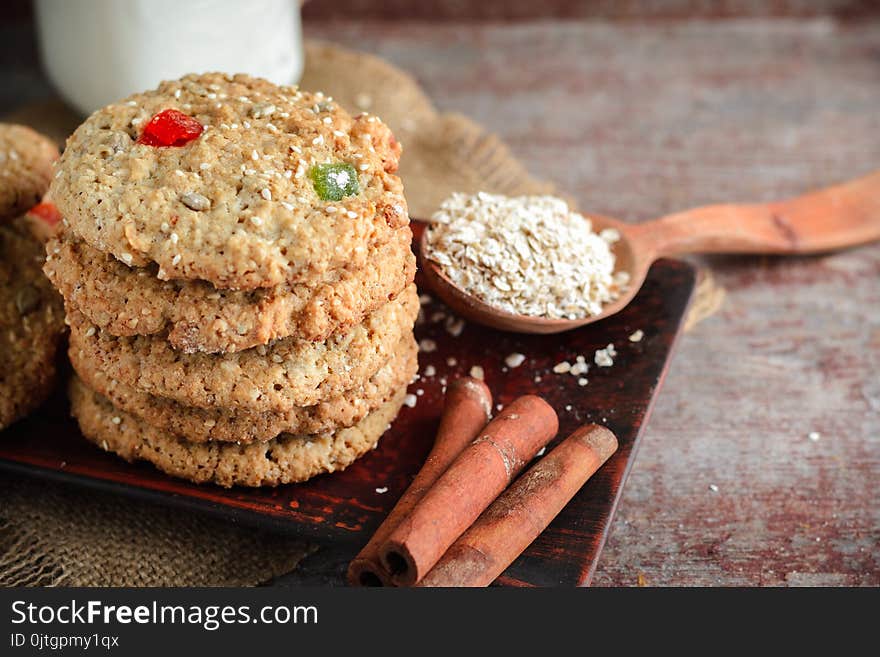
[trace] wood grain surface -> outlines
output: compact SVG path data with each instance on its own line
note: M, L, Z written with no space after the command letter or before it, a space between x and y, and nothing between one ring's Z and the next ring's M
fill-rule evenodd
M553 180L585 208L637 221L698 204L773 199L865 174L880 165L880 24L876 21L844 22L821 18L648 23L549 22L448 24L361 22L308 23L308 34L379 54L413 73L441 109L463 112L502 136L535 175ZM729 293L722 311L685 335L660 397L592 584L597 585L880 585L880 331L880 244L832 255L800 258L716 257L707 261Z
M878 8L875 0L679 0L545 0L538 2L531 0L482 0L475 2L452 0L336 0L332 2L309 1L304 4L304 17L318 20L367 18L388 20L421 19L434 21L559 19L616 19L660 20L691 18L778 17L830 15L852 17L876 13Z
M769 3L809 9L810 18L747 18L728 20L628 22L524 20L515 23L460 21L306 21L306 34L379 54L414 74L441 109L464 112L503 137L534 174L554 181L585 208L637 221L698 204L723 201L768 200L862 175L880 164L880 21L867 10L876 2ZM718 257L706 261L729 292L721 312L685 334L652 416L593 585L880 585L880 321L880 244L833 255L806 258ZM0 107L6 110L52 93L39 72L28 25L0 24ZM326 583L326 573L341 572L348 555L321 550L286 582ZM817 3L825 11L861 18L847 21L814 16Z

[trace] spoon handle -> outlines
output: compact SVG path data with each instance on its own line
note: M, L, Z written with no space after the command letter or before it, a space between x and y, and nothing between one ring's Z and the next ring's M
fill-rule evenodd
M805 254L844 248L880 239L880 170L861 178L784 201L761 204L729 204L705 206L673 214L632 227L627 231L630 238L655 257L688 253L738 253Z

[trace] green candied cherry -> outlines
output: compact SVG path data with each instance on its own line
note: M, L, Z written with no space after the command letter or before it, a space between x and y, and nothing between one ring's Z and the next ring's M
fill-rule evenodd
M351 163L326 163L314 165L308 172L316 192L320 199L327 201L338 201L347 196L359 194L359 185L357 171Z

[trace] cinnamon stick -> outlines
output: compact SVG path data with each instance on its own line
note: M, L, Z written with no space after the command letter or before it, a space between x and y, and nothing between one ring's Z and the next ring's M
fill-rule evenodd
M492 395L486 384L476 378L464 377L455 380L449 384L445 395L443 412L433 447L420 471L368 543L349 565L347 576L349 583L354 586L387 586L391 584L391 577L379 560L379 546L462 451L486 425L491 415Z
M488 508L480 517L447 551L442 558L417 585L424 587L473 587L489 585L534 541L585 483L617 449L618 444L614 435L606 428L591 424L579 428L523 475Z
M455 541L508 485L524 466L558 431L558 418L551 406L540 397L529 395L518 399L505 408L458 457L380 546L381 561L392 577L392 582L398 585L412 585L427 573Z

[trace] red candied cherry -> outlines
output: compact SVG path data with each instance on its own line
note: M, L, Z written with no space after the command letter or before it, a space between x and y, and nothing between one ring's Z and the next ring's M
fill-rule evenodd
M174 109L166 109L153 116L145 126L138 143L156 147L183 146L200 136L204 129L201 123L194 118Z
M49 225L53 226L63 219L58 209L53 203L44 201L31 208L27 213L31 215L39 218Z

